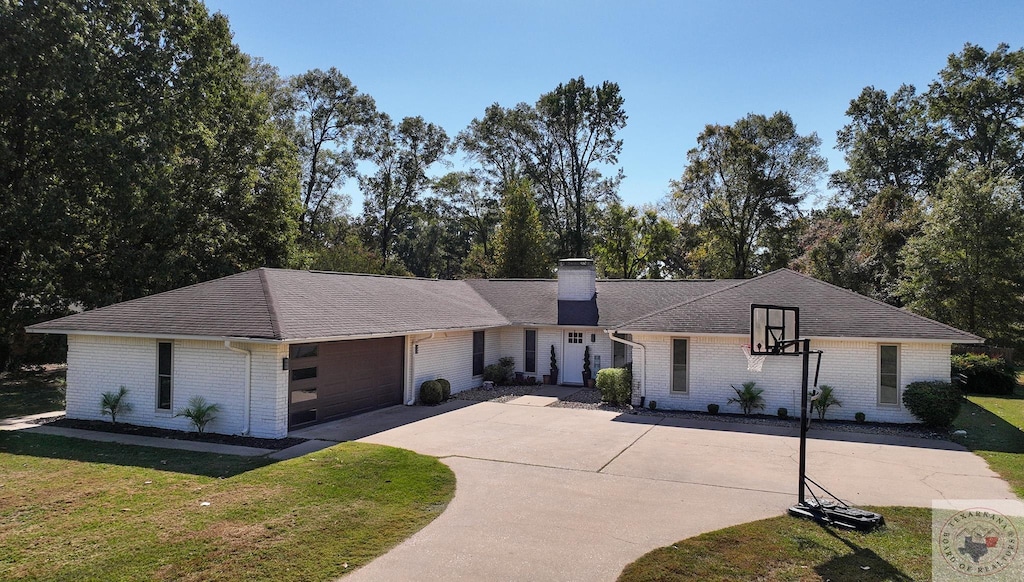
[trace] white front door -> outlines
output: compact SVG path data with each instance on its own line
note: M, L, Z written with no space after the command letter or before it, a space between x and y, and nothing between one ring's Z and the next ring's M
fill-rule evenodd
M563 360L561 363L562 384L569 384L582 385L583 361L587 337L587 333L583 331L564 331L564 337Z

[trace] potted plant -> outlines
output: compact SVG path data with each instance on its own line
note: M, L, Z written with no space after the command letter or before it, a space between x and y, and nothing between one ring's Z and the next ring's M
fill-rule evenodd
M592 375L590 350L588 345L585 348L583 360L583 369L582 373L583 385L589 387Z
M550 380L549 384L558 384L558 370L556 354L555 350L555 346L552 344L550 348Z

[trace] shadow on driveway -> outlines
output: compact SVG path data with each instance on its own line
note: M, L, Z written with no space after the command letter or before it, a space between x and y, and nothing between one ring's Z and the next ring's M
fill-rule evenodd
M352 441L459 409L477 404L477 402L453 399L436 406L417 405L413 406L397 405L296 430L289 433L288 437L295 437L337 442Z
M794 421L792 426L781 426L752 424L722 420L709 420L657 415L643 415L624 413L616 417L613 421L635 424L647 424L671 427L765 435L774 436L799 437L799 421ZM814 420L808 433L808 439L888 445L956 451L968 450L959 444L945 440L882 434L864 431L846 431L828 430L816 428L819 421Z

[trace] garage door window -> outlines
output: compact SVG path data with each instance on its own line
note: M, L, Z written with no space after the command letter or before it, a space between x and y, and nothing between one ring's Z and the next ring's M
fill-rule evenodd
M484 331L473 332L473 358L472 363L474 376L482 375L484 370Z
M317 367L310 367L295 369L291 369L291 379L294 381L310 379L317 377Z

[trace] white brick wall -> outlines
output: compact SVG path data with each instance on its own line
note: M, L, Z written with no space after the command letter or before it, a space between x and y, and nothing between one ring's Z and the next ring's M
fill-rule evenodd
M450 382L453 393L478 387L482 384L482 377L472 375L473 331L437 333L432 339L420 339L414 342L412 352L416 352L415 345L418 345L418 353L411 353L409 361L412 367L413 383L407 393L407 400L410 396L418 399L419 387L425 381L440 378L446 379ZM497 353L499 330L485 330L485 364L496 363L501 354Z
M718 403L723 412L740 412L738 405L727 405L727 399L735 394L730 386L742 387L743 382L754 380L764 391L765 413L774 414L779 407L786 407L791 415L799 414L801 378L801 357L768 357L760 373L747 371L747 361L740 348L742 339L689 335L689 392L685 394L670 392L672 337L637 334L633 340L647 346L647 370L646 399L657 401L659 408L704 411L709 403ZM821 340L812 342L811 348L823 350L819 384L831 385L843 406L830 408L827 418L852 420L856 412L864 412L869 421L898 422L917 422L902 405L881 405L877 400L878 366L878 343ZM949 344L904 343L900 345L899 391L911 382L921 380L948 380L950 375ZM816 359L812 356L810 373L812 382Z
M128 423L180 430L192 430L191 422L182 417L174 417L174 412L186 407L191 396L200 395L222 407L216 418L206 429L211 432L239 435L244 429L245 356L226 349L221 341L173 340L172 359L173 384L171 410L157 410L156 405L157 339L70 335L68 339L68 375L67 408L69 418L86 419L104 419L99 405L102 393L116 390L123 385L130 391L127 399L134 410L119 416L118 420ZM250 435L278 439L287 435L287 377L279 362L287 348L277 345L233 343L234 347L252 350L252 406L250 410Z
M559 300L580 301L590 301L596 293L596 271L593 261L574 260L564 261L559 262L557 277L557 296Z

